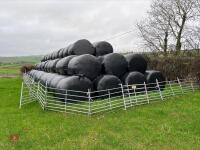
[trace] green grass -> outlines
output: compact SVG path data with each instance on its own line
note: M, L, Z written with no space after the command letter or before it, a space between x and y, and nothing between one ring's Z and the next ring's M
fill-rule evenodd
M6 64L26 64L28 63L33 64L39 62L41 60L42 56L38 55L40 56L20 56L16 57L18 56L14 57L0 57L0 65L3 64L3 65Z
M0 76L9 76L13 75L15 76L20 74L20 67L25 64L35 64L39 62L40 62L40 61L42 57L43 56L20 56L18 57L0 57Z
M11 64L13 65L10 64L8 65L0 65L0 75L19 75L20 73L20 69L21 65L15 64Z
M107 113L90 117L81 115L58 113L41 110L38 103L34 103L23 106L22 109L18 109L20 91L21 79L17 78L13 78L11 79L0 79L0 149L4 150L8 149L37 149L87 149L117 149L121 150L132 149L200 149L200 99L200 93L192 93L188 95L176 98L163 102L131 108L126 111L122 110ZM14 141L13 136L17 137Z

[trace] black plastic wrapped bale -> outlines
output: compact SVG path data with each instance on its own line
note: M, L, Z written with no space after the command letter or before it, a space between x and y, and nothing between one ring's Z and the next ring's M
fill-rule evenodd
M128 64L124 56L117 53L113 53L105 55L102 63L103 65L103 69L106 75L107 74L114 75L120 78L124 75L127 71Z
M52 60L48 60L48 62L47 60L44 66L44 71L46 72L50 72L50 65L48 64L50 64Z
M122 78L123 79L121 79L127 90L128 90L132 93L133 93L135 89L135 93L136 92L144 91L145 90L144 83L145 81L146 83L146 79L144 75L144 74L134 71L136 72L129 72L125 74Z
M47 62L46 60L43 68L43 71L47 72L47 65L49 61L48 59Z
M53 60L54 58L54 54L52 53L50 53L48 57L48 60Z
M45 75L45 72L41 71L37 71L34 75L34 80L37 82L39 82L42 76Z
M57 84L57 93L61 93L56 95L60 97L58 98L62 98L63 100L64 101L72 103L76 103L76 102L81 100L85 101L89 101L87 93L89 89L93 90L93 85L91 81L88 78L79 76L70 76L70 77L63 79ZM62 94L67 94L67 96L66 96Z
M43 77L42 75L40 79L41 85L42 83L45 87L47 84L47 87L50 87L50 83L52 79L56 76L57 76L57 74L49 73L44 73Z
M93 43L93 45L95 48L95 55L97 56L101 56L111 53L113 53L113 48L111 44L105 41L99 41L101 42L97 42Z
M65 57L69 56L68 51L68 50L71 45L70 43L70 45L65 48L64 47L63 53L63 57Z
M91 43L87 40L85 39L81 39L83 40L79 40L74 43L70 46L69 46L68 50L68 54L71 55L78 55L89 54L94 55L95 53L95 49Z
M84 54L84 55L77 56L71 59L68 65L68 74L72 75L76 75L76 74L85 76L86 77L90 79L90 80L94 80L95 78L101 74L101 64L96 57L88 54Z
M148 86L148 90L155 90L159 89L157 87L156 79L158 80L159 84L161 90L164 90L166 82L165 84L164 80L165 82L165 77L163 75L160 71L150 70L149 70L145 72L145 75Z
M63 58L63 54L64 48L63 48L59 50L58 53L58 58Z
M40 66L40 70L44 71L45 67L45 64L48 62L45 61L43 62L42 62Z
M98 99L99 98L101 99L108 98L109 96L109 92L111 97L118 96L120 96L122 94L120 86L121 82L121 81L117 76L111 75L103 75L98 77L94 80L94 87L96 91L96 92L93 93L94 97L95 95L99 95Z
M34 68L36 69L34 70L40 70L41 63L37 63Z
M48 72L50 72L55 73L56 71L56 66L57 62L61 59L54 59L56 60L51 60L48 65Z
M76 56L77 55L72 55L65 57L59 60L56 65L56 72L62 75L67 75L68 73L68 65L70 60Z
M97 58L100 63L102 64L104 59L104 57L102 56L98 56Z
M54 55L55 55L55 59L58 59L59 58L59 54L61 49L58 49L60 50L56 51Z
M139 54L129 54L125 56L126 59L128 63L128 68L130 72L132 71L136 71L140 72L144 74L147 68L147 62L143 56Z
M39 70L40 66L40 63L36 64L35 63L34 68L35 70Z
M45 86L46 84L47 77L48 77L50 73L43 72L43 75L39 78L41 79L39 79L41 84Z
M46 57L47 62L49 60L51 60L51 55L49 53Z
M54 58L54 54L52 52L50 55L49 53L49 56L48 60L53 60Z
M51 55L51 60L57 59L57 52L54 51Z
M49 90L53 92L54 90L56 93L55 88L56 88L58 83L63 79L68 77L69 76L57 75L53 77L49 83L50 90L49 88Z
M27 74L33 78L34 80L35 76L35 73L38 71L36 70L32 70L27 73Z

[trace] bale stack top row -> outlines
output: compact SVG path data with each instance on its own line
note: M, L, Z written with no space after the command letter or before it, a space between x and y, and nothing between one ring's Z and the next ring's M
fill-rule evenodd
M92 44L87 40L86 39L82 39L77 41L72 44L68 45L66 48L62 48L57 51L55 51L52 53L48 54L43 57L41 61L43 62L49 60L53 60L59 58L63 58L72 55L79 55L88 54L93 55L99 57L97 56L102 56L111 53L113 53L113 48L111 44L105 41L96 42Z

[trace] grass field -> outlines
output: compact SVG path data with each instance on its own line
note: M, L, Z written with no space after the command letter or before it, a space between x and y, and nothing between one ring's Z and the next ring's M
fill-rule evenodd
M0 57L0 77L10 77L19 76L20 72L20 67L25 64L34 64L39 62L42 56L21 56L19 57Z
M20 73L20 69L21 65L15 64L10 65L12 64L7 65L9 64L5 65L1 65L0 68L0 75L19 75Z
M25 105L22 109L18 109L21 80L20 78L14 78L8 79L0 77L0 149L26 149L57 149L98 149L102 150L113 149L125 150L132 149L194 149L200 149L200 93L192 93L185 96L174 98L168 101L132 108L126 111L122 110L117 111L90 117L79 115L66 114L47 111L43 111L37 103Z
M40 56L25 56L11 57L1 57L0 55L0 64L28 64L26 63L33 64L39 62L41 60L42 56L38 55Z

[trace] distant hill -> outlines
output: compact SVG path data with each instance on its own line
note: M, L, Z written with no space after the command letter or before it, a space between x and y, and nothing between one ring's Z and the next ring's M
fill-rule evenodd
M34 64L38 62L40 62L40 61L42 57L43 56L39 55L37 56L23 56L9 57L0 57L0 64Z

